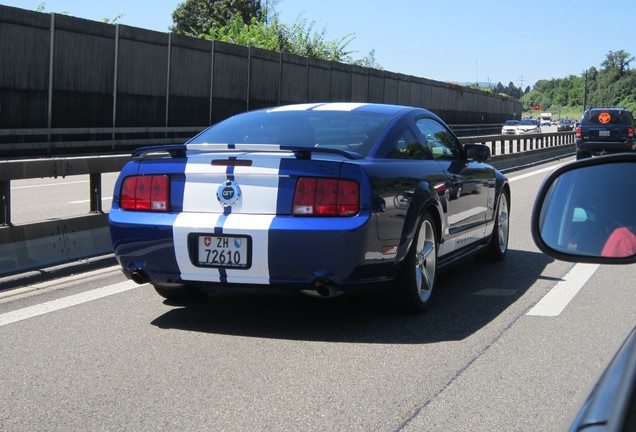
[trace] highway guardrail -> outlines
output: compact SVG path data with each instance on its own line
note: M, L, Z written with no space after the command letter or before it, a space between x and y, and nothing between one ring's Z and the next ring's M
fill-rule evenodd
M101 175L105 173L118 172L130 159L130 155L99 155L91 156L59 157L0 161L0 277L111 253L112 249L108 227L108 215L102 211ZM90 180L90 209L88 214L69 218L52 218L44 221L20 225L13 224L11 220L11 181L23 179L64 177L71 175L88 175ZM459 138L463 143L472 142L483 143L489 146L493 155L490 163L502 171L510 170L574 154L574 132L560 133L524 135L495 135Z

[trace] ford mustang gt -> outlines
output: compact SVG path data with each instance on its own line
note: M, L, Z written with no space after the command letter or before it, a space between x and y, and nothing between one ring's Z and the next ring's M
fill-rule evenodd
M178 299L198 294L210 288L268 287L287 288L316 296L335 296L348 292L380 288L389 290L407 310L424 311L434 297L437 271L462 258L478 253L496 261L504 258L508 249L510 190L506 177L486 163L491 151L482 144L462 144L440 118L425 109L391 105L356 103L316 103L284 106L243 113L212 126L184 144L137 148L116 182L109 222L115 255L126 276L139 283L149 283L165 298Z

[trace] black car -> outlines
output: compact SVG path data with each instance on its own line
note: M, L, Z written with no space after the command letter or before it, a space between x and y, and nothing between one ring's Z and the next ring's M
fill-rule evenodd
M597 155L612 153L632 152L636 150L636 142L634 134L635 126L634 118L631 112L623 108L615 108L591 108L584 113L581 123L576 132L577 159L582 159Z

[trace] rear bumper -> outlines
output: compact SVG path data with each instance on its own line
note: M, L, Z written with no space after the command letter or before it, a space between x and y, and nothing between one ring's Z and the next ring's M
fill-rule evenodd
M622 142L585 141L577 138L576 145L578 151L585 151L593 154L608 153L615 153L632 152L636 151L636 142L633 140L629 140Z
M285 216L248 215L174 214L153 215L112 209L110 215L110 228L114 251L125 275L130 278L132 271L142 271L152 283L184 283L210 287L267 286L298 289L313 289L317 282L328 282L345 291L367 289L374 285L388 285L395 271L396 253L386 254L387 247L378 240L375 226L368 215L345 218L304 218ZM197 265L193 255L197 253L188 240L191 233L225 234L246 236L250 238L252 250L251 266L246 269L202 267Z

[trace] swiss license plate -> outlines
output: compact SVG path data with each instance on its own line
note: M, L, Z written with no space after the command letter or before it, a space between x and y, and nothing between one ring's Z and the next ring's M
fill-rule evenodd
M200 266L208 266L222 268L248 268L250 265L250 242L248 237L240 236L208 235L198 235L198 250L197 261Z
M599 136L602 137L609 137L610 135L610 131L608 130L599 130Z

